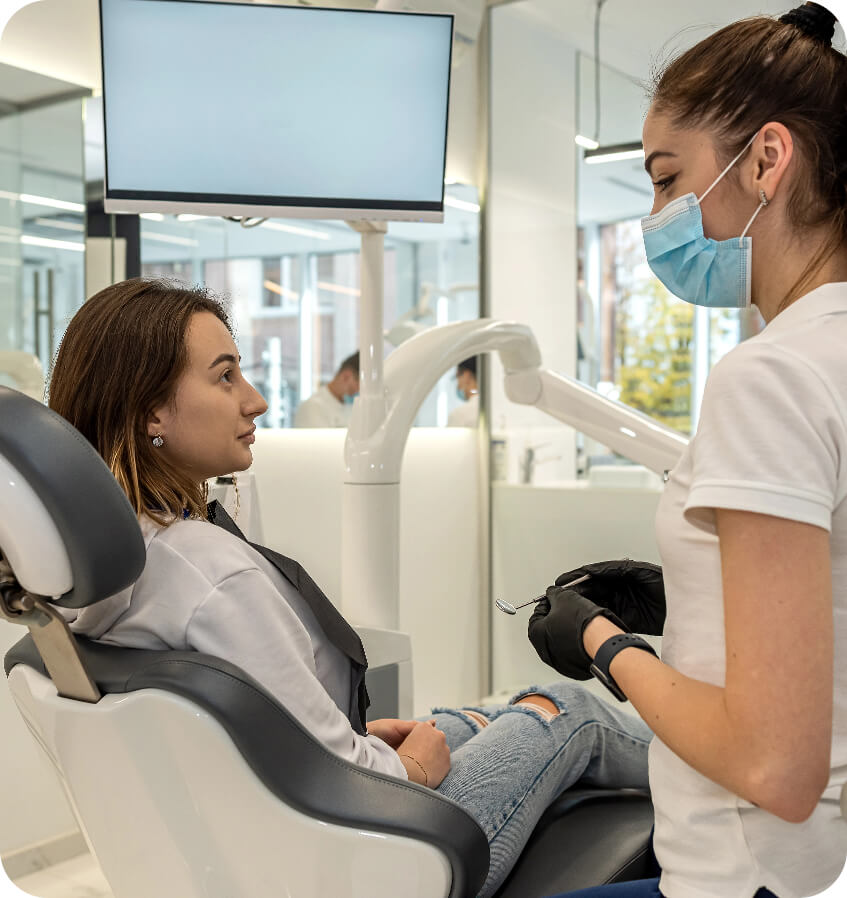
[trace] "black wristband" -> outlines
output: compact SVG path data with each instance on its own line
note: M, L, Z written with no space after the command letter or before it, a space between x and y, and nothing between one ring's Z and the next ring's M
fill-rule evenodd
M598 649L590 668L591 673L620 701L625 702L627 698L610 673L610 663L617 654L625 648L632 647L646 651L658 657L652 646L641 637L630 633L622 633L609 638Z

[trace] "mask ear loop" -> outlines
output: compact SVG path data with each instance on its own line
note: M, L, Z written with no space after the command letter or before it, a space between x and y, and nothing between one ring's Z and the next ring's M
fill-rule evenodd
M725 168L706 191L702 195L697 201L699 205L712 190L744 154L751 145L760 131L757 131L737 155Z
M743 240L759 213L765 206L769 205L769 201L763 189L760 189L759 193L760 197L760 203L744 230L739 238L739 245L742 245Z

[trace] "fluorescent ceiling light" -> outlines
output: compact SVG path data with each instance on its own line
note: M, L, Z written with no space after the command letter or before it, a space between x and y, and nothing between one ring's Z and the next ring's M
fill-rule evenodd
M262 285L270 291L294 301L299 301L299 294L281 285L270 280L265 280Z
M296 226L283 224L275 221L269 220L261 223L260 227L271 229L308 237L324 240L330 240L329 233Z
M39 205L68 211L81 212L85 212L85 205L51 198L28 194L20 194L12 192L0 190L0 198L4 198L12 201L19 201L33 205Z
M586 150L583 157L586 164L596 164L635 159L644 159L644 149L639 141L619 144L603 146L593 150Z
M162 213L139 213L139 217L143 219L161 222L165 217Z
M20 238L20 244L82 252L86 251L84 243L58 240L27 235L22 235Z
M141 235L143 239L183 246L197 246L199 241L188 238L173 235L163 234L158 232L142 231Z
M64 201L56 199L34 195L21 193L19 197L20 201L28 204L45 206L70 211L85 212L85 204Z
M50 218L36 218L33 223L46 227L62 230L69 230L77 232L84 232L84 225L80 223L66 221Z
M330 282L318 282L317 284L318 288L331 292L335 292L356 297L360 296L361 291L358 289L335 284Z
M479 213L481 208L479 204L474 203L447 196L444 199L444 205L474 213Z
M575 135L575 143L584 148L590 150L596 150L600 146L598 141L580 134Z

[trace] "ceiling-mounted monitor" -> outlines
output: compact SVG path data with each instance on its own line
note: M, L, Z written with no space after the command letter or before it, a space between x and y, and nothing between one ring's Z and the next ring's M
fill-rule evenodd
M100 0L105 138L105 211L110 212L187 212L210 215L442 221L453 16L187 0Z

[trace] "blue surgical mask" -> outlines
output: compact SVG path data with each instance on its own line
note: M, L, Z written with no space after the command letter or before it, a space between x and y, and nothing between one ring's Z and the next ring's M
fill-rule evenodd
M356 398L359 394L357 393L350 395L344 394L343 401L345 405L353 405Z
M747 150L755 138L755 133L742 150L729 164L699 199L691 192L671 202L659 212L642 219L642 228L648 263L655 276L677 297L696 305L714 308L747 308L751 302L751 278L752 238L745 236L757 215L768 202L761 192L762 201L739 238L718 241L704 236L700 204Z
M463 389L457 386L456 389L456 393L458 397L461 401L466 401L467 398Z

